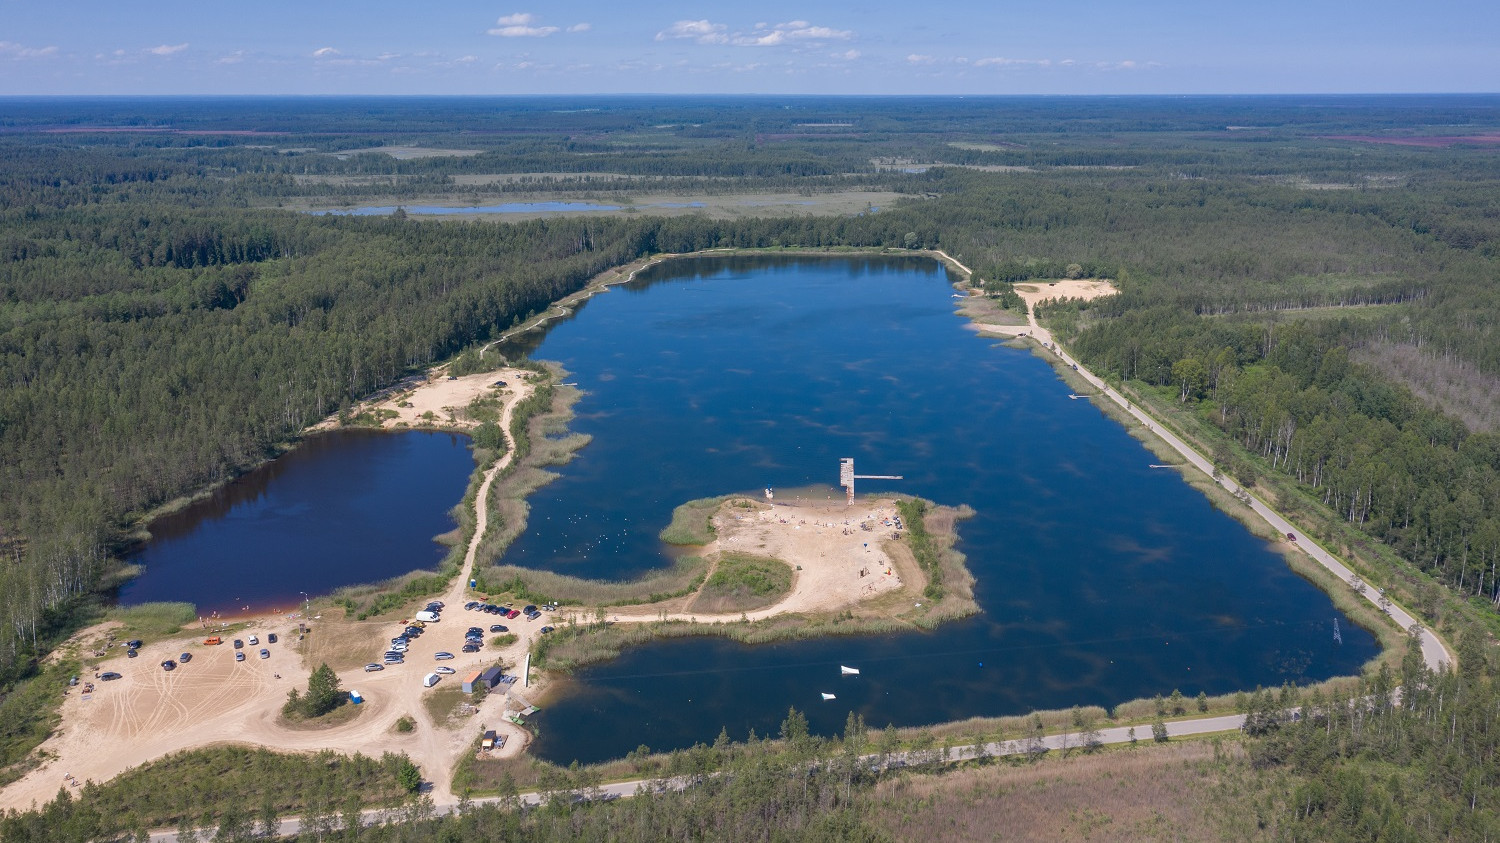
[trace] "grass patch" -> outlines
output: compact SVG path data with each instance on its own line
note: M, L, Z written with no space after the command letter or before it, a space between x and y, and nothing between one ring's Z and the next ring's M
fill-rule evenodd
M415 719L408 715L404 715L396 721L393 728L395 732L404 734L415 731L416 725Z
M79 664L71 659L48 663L39 674L12 686L0 700L0 787L24 776L37 761L31 752L48 737L60 721L59 709L68 680L79 673Z
M674 509L672 519L668 526L661 531L659 538L665 543L675 545L706 545L717 537L710 518L715 514L726 497L721 496L694 500L680 505Z
M468 701L468 695L463 692L458 682L458 676L444 676L443 679L453 683L447 687L437 687L424 691L422 699L424 707L433 723L440 727L446 726L455 715L459 706Z
M490 642L492 646L499 648L507 647L519 640L517 634L513 633L504 633L493 637Z
M677 558L671 567L649 573L635 580L614 582L585 579L552 572L533 570L510 565L493 567L487 570L481 579L481 592L493 595L511 595L516 602L542 603L556 601L563 604L587 606L615 606L657 602L684 596L693 592L703 583L708 567L707 561L697 555Z
M111 611L109 618L122 623L121 637L128 638L137 636L154 637L166 637L180 632L182 628L196 623L198 619L194 604L183 602L153 602L130 607L122 607Z
M790 566L780 560L739 553L725 552L716 567L690 605L690 611L713 613L744 611L769 605L790 591L793 579L793 572Z
M360 716L365 706L359 706L349 703L345 694L345 701L327 713L316 717L307 717L295 714L289 715L284 713L278 721L281 726L296 731L320 731L344 725L351 722Z
M181 824L245 826L262 816L326 816L345 809L396 806L407 793L398 780L402 768L411 764L405 755L386 753L380 760L359 754L349 757L330 751L313 754L283 754L257 748L222 746L170 755L126 771L105 784L88 783L75 798L77 805L96 813L100 838L152 828L175 827ZM227 835L220 829L221 839L242 839Z

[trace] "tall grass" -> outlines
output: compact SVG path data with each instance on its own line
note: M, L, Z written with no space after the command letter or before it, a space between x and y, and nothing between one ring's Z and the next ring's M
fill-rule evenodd
M713 541L717 536L710 519L718 510L720 506L730 496L721 496L694 500L680 505L674 509L671 523L658 535L663 542L674 545L704 545Z
M480 590L492 594L511 594L517 600L536 602L556 601L565 604L588 606L617 606L659 602L690 594L702 584L708 567L707 562L699 556L685 556L676 560L670 568L652 572L631 581L601 581L508 565L491 567L484 572Z
M144 636L164 636L177 633L185 626L193 625L198 619L195 604L183 602L154 602L118 608L110 612L110 619L119 621L128 632Z

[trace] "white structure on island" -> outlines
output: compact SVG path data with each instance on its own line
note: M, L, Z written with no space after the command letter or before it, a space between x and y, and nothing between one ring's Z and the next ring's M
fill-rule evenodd
M854 458L841 458L840 463L840 484L847 492L847 504L852 505L854 498L854 480L859 479L905 479L901 475L855 475L854 470Z

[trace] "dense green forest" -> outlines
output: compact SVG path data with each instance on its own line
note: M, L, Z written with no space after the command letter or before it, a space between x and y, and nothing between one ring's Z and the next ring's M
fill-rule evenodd
M1014 283L1072 274L1115 278L1124 294L1093 305L1049 305L1043 315L1093 368L1172 403L1201 424L1224 471L1279 478L1300 498L1279 500L1322 533L1341 521L1463 596L1492 632L1500 596L1500 336L1500 148L1478 144L1396 145L1374 141L1494 132L1494 97L1075 99L623 99L8 101L0 112L0 696L19 705L42 657L100 604L119 575L121 543L150 509L248 470L315 421L411 372L484 341L608 268L651 253L730 247L941 247L965 261L1000 296ZM640 195L667 186L682 193L888 189L908 198L875 213L748 219L633 213L523 221L310 216L277 207L472 201L493 194L546 198ZM1409 709L1378 713L1413 754L1434 744ZM813 835L819 822L863 829L854 808L817 811L787 835ZM474 152L401 159L380 150L393 145ZM1420 607L1450 631L1464 619L1430 599ZM1491 689L1485 672L1429 681ZM1440 791L1479 807L1495 788ZM1391 791L1393 817L1412 793ZM588 813L653 809L587 806Z

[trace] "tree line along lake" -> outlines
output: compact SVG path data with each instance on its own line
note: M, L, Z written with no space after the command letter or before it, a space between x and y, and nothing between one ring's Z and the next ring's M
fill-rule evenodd
M1339 614L1328 597L1289 569L1278 554L1186 484L1176 471L1152 470L1153 454L1087 401L1076 401L1043 359L969 331L954 309L948 272L930 259L706 257L667 261L503 351L561 363L584 392L570 427L593 438L554 482L531 495L528 526L500 561L593 578L624 579L669 563L657 535L682 501L766 487L834 492L840 457L854 457L861 473L903 475L903 481L869 481L861 491L907 493L977 511L957 528L983 613L927 632L853 636L749 646L712 638L661 640L576 672L534 722L538 756L563 763L618 757L642 744L665 750L729 735L773 734L791 706L806 711L814 731L838 732L851 710L878 728L1091 704L1106 706L1157 693L1215 694L1356 673L1379 650L1374 637ZM389 544L381 555L406 559L374 576L343 515L215 537L252 500L217 514L183 511L180 531L210 549L234 545L233 556L200 556L197 563L250 575L246 560L272 554L319 566L317 592L434 564L442 550L429 539L450 527L403 521L396 504L385 524L428 549L409 551ZM328 468L299 481L289 469L264 486L263 495L327 501L338 489L302 496L282 488L358 469L397 477L385 493L364 482L361 494L405 495L417 482L444 486L432 494L441 513L461 499L467 471L420 461L383 465L328 448ZM225 598L223 581L198 581L173 597L215 606ZM168 571L149 555L168 538L160 536L143 550L149 570L124 593L131 600ZM375 447L399 450L420 433L374 435ZM841 677L839 664L859 666L860 676Z

